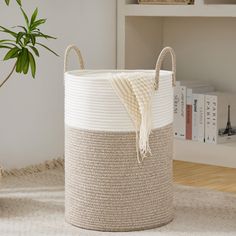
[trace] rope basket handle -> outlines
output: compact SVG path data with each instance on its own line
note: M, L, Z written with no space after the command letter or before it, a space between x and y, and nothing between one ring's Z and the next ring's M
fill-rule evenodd
M172 85L175 86L176 82L176 56L174 50L170 47L165 47L161 52L157 60L156 67L155 85L154 83L155 90L158 90L159 86L160 72L163 61L168 52L169 53L170 53L172 61L172 73L173 71L172 80Z
M64 73L68 71L68 60L70 52L73 50L75 51L78 57L79 65L80 65L80 69L85 69L84 65L84 61L80 50L76 45L69 45L66 49L64 57Z

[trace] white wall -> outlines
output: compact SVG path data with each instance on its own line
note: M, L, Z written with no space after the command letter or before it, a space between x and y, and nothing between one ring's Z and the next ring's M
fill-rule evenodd
M55 1L23 0L24 7L28 13L38 6L39 8L40 16L48 18L48 22L43 28L44 32L57 36L58 40L46 43L62 56L57 58L42 49L41 56L38 60L37 78L34 80L29 77L15 74L6 85L0 91L0 164L6 168L19 168L31 164L41 163L42 161L63 156L64 148L63 103L63 58L64 50L68 44L73 43L77 44L81 48L86 64L86 68L115 68L116 62L116 0L72 0L68 1L60 0ZM10 7L6 7L1 0L0 5L0 25L9 26L22 24L23 20L19 10L13 0ZM13 61L7 63L0 61L0 79L4 79L13 64ZM76 64L72 63L71 67L75 68ZM3 34L0 34L0 39L4 38ZM3 55L0 50L1 59Z
M131 69L135 69L139 68L146 69L153 69L155 65L157 58L157 53L162 50L163 42L162 38L163 30L163 22L157 17L135 17L126 17L125 41L125 67ZM142 45L141 52L138 47L136 46ZM154 29L156 30L150 30L150 28ZM150 63L151 60L154 63Z
M165 18L163 22L163 39L164 45L171 45L175 50L177 58L177 79L182 80L194 80L196 79L206 81L215 86L217 90L228 92L236 92L235 67L235 61L236 49L235 45L236 39L236 31L234 30L236 25L236 18L201 18L193 17L188 19L180 17L172 17L168 18Z
M235 63L236 47L234 46L236 41L236 31L234 30L236 26L236 18L232 17L181 17L135 17L131 16L126 21L126 57L125 65L127 69L155 68L156 60L161 49L165 46L170 46L174 48L177 58L177 80L201 80L206 81L214 85L217 90L228 92L236 92ZM164 68L171 69L170 64L170 57L164 62Z

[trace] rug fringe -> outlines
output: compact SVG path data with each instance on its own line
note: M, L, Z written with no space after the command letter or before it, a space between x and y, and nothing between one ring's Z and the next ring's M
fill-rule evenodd
M35 165L31 165L27 167L18 169L4 170L4 169L0 167L0 177L6 177L13 176L17 177L18 176L29 175L41 172L48 170L60 168L64 168L64 159L62 158L57 158L59 159L55 159L47 161L46 161L43 163Z

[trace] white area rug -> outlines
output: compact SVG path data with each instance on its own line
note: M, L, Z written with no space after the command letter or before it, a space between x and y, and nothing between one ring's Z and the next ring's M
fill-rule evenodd
M146 231L123 233L106 233L83 230L72 226L64 222L64 176L63 169L55 169L32 175L20 177L7 177L2 180L0 191L0 235L3 236L35 236L40 235L55 236L53 235L70 236L74 235L85 236L156 236L160 235L175 236L210 235L208 236L229 235L236 235L236 196L224 193L195 188L179 186L175 186L175 201L176 215L174 221L168 225L161 228Z

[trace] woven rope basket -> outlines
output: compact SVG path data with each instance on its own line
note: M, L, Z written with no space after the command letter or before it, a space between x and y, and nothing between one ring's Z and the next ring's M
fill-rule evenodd
M173 132L172 128L173 116L173 86L175 82L175 56L173 50L168 47L162 50L157 62L156 70L145 71L145 73L153 73L156 79L154 97L152 106L153 118L153 128L150 138L150 146L153 156L145 158L143 162L138 163L136 149L136 133L132 122L125 108L112 88L110 81L112 74L122 72L108 70L102 71L84 70L84 64L79 49L72 45L67 48L65 56L65 215L67 223L83 228L102 231L128 231L149 229L161 226L170 222L173 218L172 160L173 150ZM81 70L73 71L67 71L68 54L74 48L78 55ZM173 64L172 71L160 71L163 59L167 53L171 53ZM133 73L133 71L126 70L125 73Z
M139 0L139 2L138 0L139 4L159 4L168 5L168 4L172 5L187 4L185 5L189 4L193 4L194 2L194 0Z

